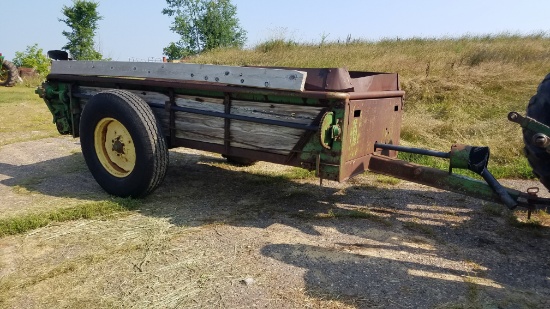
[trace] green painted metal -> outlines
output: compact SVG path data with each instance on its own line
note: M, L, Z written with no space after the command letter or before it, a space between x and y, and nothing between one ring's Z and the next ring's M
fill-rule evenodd
M320 142L324 149L332 149L332 145L335 141L340 140L342 136L341 137L342 132L340 123L337 120L333 112L328 112L324 114L321 120L320 127Z
M450 155L449 160L450 158L450 171L452 168L467 169L468 169L470 159L470 155L472 147L471 146L467 146L458 148L455 144L451 149Z
M489 171L487 168L490 152L489 147L485 147L462 145L456 144L451 147L450 157L450 165L449 172L451 173L453 168L458 168L467 169L481 176L485 180L487 184L500 198L501 202L511 209L514 209L519 204L507 192L505 188L501 185Z
M70 96L70 85L63 83L54 83L46 82L36 89L35 93L39 95L45 102L53 116L53 121L56 125L57 129L60 134L72 134L73 136L77 136L74 126L73 115L71 111L71 103L72 99Z
M335 120L333 112L326 112L322 118L320 125L320 140L321 146L326 149L331 149L333 140L331 132L331 129Z
M511 121L518 123L522 128L529 130L535 133L541 133L547 136L550 136L550 127L549 127L542 123L532 118L528 117L524 117L520 115L516 112L510 112L508 115L508 119Z
M340 169L342 162L342 143L341 134L345 117L345 108L336 108L326 113L322 120L323 124L321 129L314 134L304 146L300 155L300 159L304 168L316 170L316 176L323 179L338 180L340 173Z

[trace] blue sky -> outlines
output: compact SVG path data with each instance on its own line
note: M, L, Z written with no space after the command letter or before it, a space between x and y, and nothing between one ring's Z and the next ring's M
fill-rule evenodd
M432 37L492 34L506 32L526 34L541 32L550 33L550 1L537 0L462 0L458 1L430 0L395 0L391 1L343 0L276 0L272 1L250 0L232 0L238 9L238 16L242 26L248 33L248 46L253 46L265 40L275 38L287 38L302 42L319 42L324 37L330 41L351 37L372 40L384 38ZM169 29L171 19L160 12L166 5L165 0L95 0L100 3L99 12L103 17L96 38L96 43L103 55L119 61L140 60L162 57L162 48L178 38ZM44 51L60 48L67 42L60 32L67 29L58 19L63 17L61 11L63 5L71 5L72 0L2 0L2 37L0 51L9 59L13 58L16 51L24 51L28 45L38 44Z

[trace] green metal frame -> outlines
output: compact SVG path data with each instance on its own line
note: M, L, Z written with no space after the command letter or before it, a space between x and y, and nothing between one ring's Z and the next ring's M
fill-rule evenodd
M314 134L304 146L301 151L300 158L301 162L315 162L315 166L302 166L309 169L315 169L317 178L326 179L337 180L339 176L342 158L342 144L341 133L342 135L345 116L345 107L338 107L326 112L321 120L321 126L319 131Z
M516 112L510 112L508 115L508 119L513 122L517 123L523 128L531 131L534 133L539 133L543 134L547 136L550 136L550 127L549 127L544 124L539 122L532 118L522 116Z
M449 172L390 158L376 154L370 160L368 170L384 174L433 187L503 204L511 210L519 206L527 208L529 212L534 209L546 210L550 205L550 199L536 197L534 190L524 193L516 190L504 187L494 178L487 168L490 152L488 147L480 147L456 144L451 147L451 151L447 153L395 145L376 144L377 149L390 149L405 152L438 157L449 159ZM481 176L485 182L460 175L453 174L453 169L467 169Z
M39 95L45 102L50 111L53 116L53 121L56 125L57 129L60 134L71 134L75 137L78 137L78 120L80 116L80 111L77 103L74 101L78 99L71 97L71 88L70 84L45 82L40 87L36 89L35 93Z

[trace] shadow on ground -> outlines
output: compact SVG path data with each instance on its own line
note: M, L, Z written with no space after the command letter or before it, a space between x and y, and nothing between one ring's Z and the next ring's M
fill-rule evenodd
M108 196L95 181L86 166L82 156L79 152L66 156L33 164L23 165L14 165L0 162L0 185L12 187L21 187L33 192L37 192L45 195L59 197L67 197L91 200L101 200L107 198Z
M549 306L550 284L550 244L548 227L518 228L507 223L507 213L496 209L494 205L442 191L410 189L405 186L382 188L359 182L346 186L317 186L312 180L298 181L264 171L228 167L223 159L206 155L172 152L170 168L162 186L144 200L140 212L149 216L168 219L172 224L180 226L206 226L214 224L265 229L276 224L287 226L313 237L320 236L319 244L293 242L264 245L259 253L266 258L305 269L305 289L309 296L342 301L353 306L368 308L427 308L446 303L453 304L454 308L542 308ZM11 187L20 186L49 196L94 199L108 198L86 169L80 153L24 166L0 163L0 184ZM326 230L349 236L353 239L327 240Z

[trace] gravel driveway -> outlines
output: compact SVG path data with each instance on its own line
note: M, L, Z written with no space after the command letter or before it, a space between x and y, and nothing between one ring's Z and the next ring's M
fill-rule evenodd
M542 224L520 224L501 206L403 181L397 182L372 174L361 175L346 183L325 182L321 188L316 179L289 179L290 168L261 162L251 167L229 166L217 155L186 149L171 150L168 177L158 190L142 201L139 209L116 217L98 220L82 220L53 224L24 234L0 238L0 308L248 308L252 307L273 308L550 308L550 234L545 215ZM77 140L61 137L7 145L0 148L0 215L5 218L77 205L86 201L110 199L97 185L84 165ZM507 185L524 188L539 184L527 181L507 181Z

